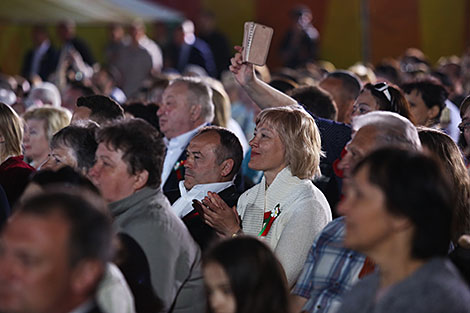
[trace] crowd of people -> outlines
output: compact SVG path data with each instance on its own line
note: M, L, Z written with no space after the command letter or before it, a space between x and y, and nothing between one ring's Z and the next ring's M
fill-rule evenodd
M53 47L45 27L33 26L33 49L25 56L22 76L0 75L0 313L26 312L213 313L470 312L470 55L442 58L434 67L420 50L408 49L400 59L387 59L374 66L358 64L348 69L335 69L331 63L316 61L319 35L311 24L311 14L306 7L296 7L291 14L293 24L279 52L286 67L273 71L243 61L241 47L237 46L233 56L215 26L213 14L205 11L197 25L187 19L176 26L170 41L155 42L146 35L145 26L139 20L127 26L111 24L105 64L97 64L86 42L76 36L74 22L65 20L56 27L61 46Z

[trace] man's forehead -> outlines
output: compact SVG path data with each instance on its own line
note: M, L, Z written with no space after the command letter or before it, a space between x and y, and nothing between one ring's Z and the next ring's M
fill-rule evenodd
M210 131L212 132L207 132L196 136L192 139L188 147L188 149L195 148L201 149L206 148L212 148L218 146L220 143L220 138L218 134L214 132Z
M25 244L29 244L49 246L49 244L56 245L60 244L60 238L64 239L68 237L68 233L70 225L63 215L56 212L51 212L44 215L40 215L20 212L13 215L3 231L1 236L3 242L12 242Z
M188 90L187 86L185 83L181 82L175 82L168 86L164 91L163 95L167 97L173 97L178 96L182 94L186 94Z
M357 130L348 146L349 149L353 148L354 149L359 150L365 153L370 152L374 148L376 141L378 133L377 128L371 125L366 125Z

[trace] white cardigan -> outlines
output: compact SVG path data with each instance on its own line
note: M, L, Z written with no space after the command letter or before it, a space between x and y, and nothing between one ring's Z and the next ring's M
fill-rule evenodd
M323 193L308 179L300 179L292 175L290 169L286 166L276 177L270 186L265 191L265 176L262 181L241 195L238 201L237 209L242 219L243 232L257 237L262 228L266 199L266 211L270 211L279 203L281 212L274 222L269 232L264 240L273 250L284 268L290 288L294 285L302 269L315 237L332 219L330 207Z

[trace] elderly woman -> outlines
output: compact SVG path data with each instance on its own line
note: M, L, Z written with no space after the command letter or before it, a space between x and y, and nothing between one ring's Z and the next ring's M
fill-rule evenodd
M79 171L84 175L87 175L89 169L94 165L95 159L95 153L98 145L95 138L95 124L90 124L89 126L73 125L67 126L56 133L52 138L50 144L51 156L47 163L42 167L45 168L57 169L64 166L69 166Z
M245 237L240 237L221 242L208 251L203 260L204 279L208 297L209 313L288 313L288 293L283 272L277 260L271 250L261 242L253 238Z
M28 178L34 169L23 161L22 150L21 144L23 139L23 125L21 119L11 107L5 104L0 102L0 184L3 188L8 199L10 206L13 206L16 201L20 197L28 182Z
M206 206L203 211L206 223L225 236L232 236L243 233L260 237L272 248L282 265L291 287L297 279L314 238L331 219L331 212L325 196L312 184L311 179L319 173L319 163L321 152L321 146L319 132L312 117L301 108L290 107L264 109L257 117L255 134L250 143L252 149L249 167L255 170L263 171L264 175L261 182L245 192L239 199L236 213L234 208L229 208L216 193L209 193L203 202ZM242 223L238 219L239 213Z
M470 292L457 270L446 257L448 252L451 239L451 224L454 201L453 188L437 161L421 154L402 150L382 149L374 152L359 162L355 168L343 202L339 206L339 212L345 215L346 229L344 245L367 255L378 265L379 270L359 282L344 299L342 306L338 312L360 313L413 312L445 312L449 313L470 312Z
M47 161L50 149L49 148L49 143L54 133L67 126L70 122L71 118L71 114L67 109L60 107L55 107L47 105L44 106L32 108L24 113L23 118L26 123L25 127L24 146L25 156L30 162L31 166L38 169Z
M410 106L401 90L384 82L373 84L370 83L366 84L357 98L353 106L350 116L350 120L356 116L365 114L369 112L378 110L385 111L389 111L397 113L412 121Z

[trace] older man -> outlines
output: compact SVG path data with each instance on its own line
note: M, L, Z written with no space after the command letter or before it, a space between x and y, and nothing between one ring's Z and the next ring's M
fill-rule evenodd
M212 92L206 84L199 80L191 78L180 78L172 81L170 85L164 90L162 102L157 113L160 129L164 135L167 148L161 179L165 194L172 190L178 189L178 182L184 178L184 161L186 157L185 149L192 138L201 128L212 122L214 115L214 106L212 100Z
M112 228L110 220L104 213L104 203L90 197L69 192L59 191L44 194L27 199L17 210L1 233L0 254L0 311L6 313L44 313L48 312L61 313L78 312L95 313L102 312L94 302L94 294L104 272L107 263L111 257Z
M231 207L236 205L239 195L240 195L233 182L235 177L239 170L243 159L243 153L241 145L236 135L226 129L219 127L211 126L204 128L192 139L187 148L187 159L185 163L185 180L179 182L179 190L169 193L169 197L170 201L179 198L173 203L172 208L175 213L183 219L194 239L198 242L202 249L205 249L211 241L217 238L215 231L210 227L204 223L201 212L193 209L193 200L201 201L210 192L218 193L225 202Z
M149 266L152 290L164 303L164 312L204 312L204 296L202 278L200 268L200 251L182 221L173 214L167 200L160 189L161 175L161 167L164 155L164 143L156 129L140 118L115 122L101 129L97 136L98 147L96 153L96 162L88 174L100 190L104 198L109 204L109 208L114 218L114 224L118 231L131 237L143 251Z
M310 251L301 275L292 293L292 312L335 312L341 303L343 295L361 278L369 272L372 266L363 255L349 249L344 248L343 243L345 232L345 221L343 217L329 223L316 239ZM346 147L347 153L338 165L344 172L346 180L350 177L351 171L358 162L368 154L377 149L384 147L397 147L409 150L421 150L421 144L416 129L410 121L396 113L379 111L375 111L356 118L352 124L355 134Z

